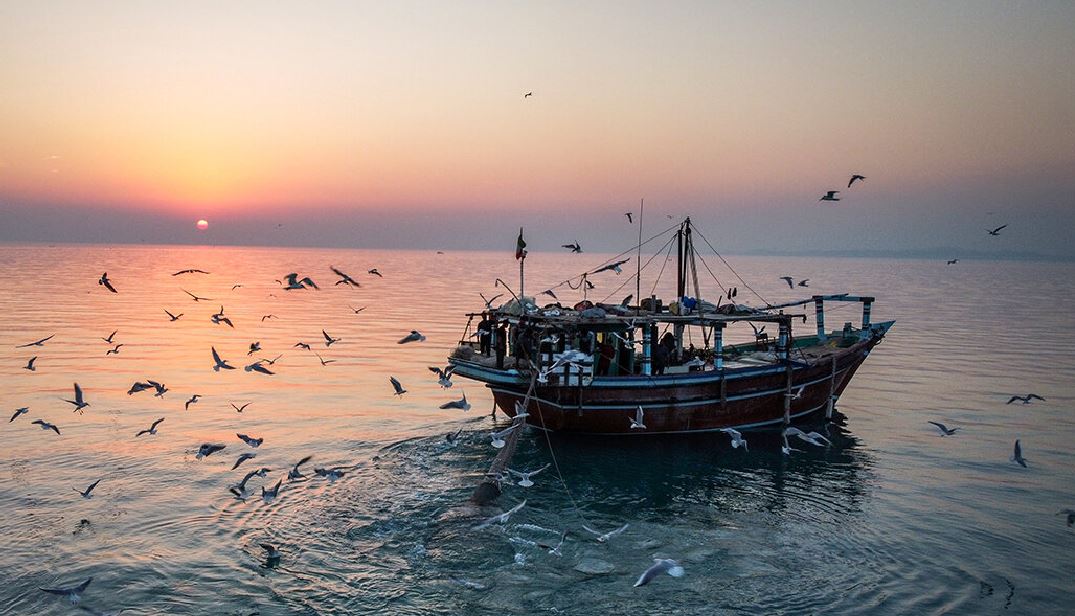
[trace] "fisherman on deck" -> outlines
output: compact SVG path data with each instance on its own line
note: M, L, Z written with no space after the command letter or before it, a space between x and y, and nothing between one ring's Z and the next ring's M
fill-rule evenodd
M484 313L482 319L477 327L477 334L479 339L480 353L483 356L489 356L491 347L491 343L492 323Z

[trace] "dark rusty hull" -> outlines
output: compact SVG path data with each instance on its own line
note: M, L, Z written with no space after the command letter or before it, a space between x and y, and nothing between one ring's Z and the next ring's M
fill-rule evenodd
M740 430L762 430L780 427L784 418L789 376L785 365L758 369L728 370L722 379L713 372L679 376L597 379L589 386L537 386L528 406L528 423L536 427L556 431L602 434L645 434L713 431L731 427ZM790 412L792 422L824 417L832 399L840 395L877 340L865 340L819 360L792 363ZM515 416L515 404L525 399L526 385L501 383L489 385L497 405L506 415ZM639 405L643 407L646 430L630 430L630 421Z

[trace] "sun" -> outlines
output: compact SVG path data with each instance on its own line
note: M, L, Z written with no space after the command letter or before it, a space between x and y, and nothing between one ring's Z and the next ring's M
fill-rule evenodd
M199 219L196 223L196 228L202 231L208 229L209 223L204 219Z

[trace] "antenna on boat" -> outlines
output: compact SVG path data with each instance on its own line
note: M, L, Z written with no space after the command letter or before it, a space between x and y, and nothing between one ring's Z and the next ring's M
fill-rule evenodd
M636 264L636 292L635 297L640 309L641 307L640 283L641 261L641 252L643 228L644 198L640 199L639 221L638 240Z

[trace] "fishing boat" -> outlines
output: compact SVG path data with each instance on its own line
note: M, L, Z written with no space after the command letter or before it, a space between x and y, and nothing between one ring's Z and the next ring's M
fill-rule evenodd
M777 430L795 424L809 425L832 417L834 405L872 349L881 342L895 321L870 322L874 297L847 293L819 295L776 304L764 303L756 307L735 302L739 288L716 283L709 296L717 301L704 300L696 265L701 258L694 246L696 233L712 248L688 218L668 230L668 257L676 249L676 297L666 305L655 294L632 303L634 295L614 304L584 300L566 308L559 302L538 306L533 297L524 296L526 254L521 229L516 254L521 274L518 295L498 278L510 299L495 307L490 301L482 311L469 313L465 331L448 360L455 375L486 384L498 408L510 417L523 416L529 425L548 431L613 435L642 435L716 431L729 428L740 431ZM861 304L861 321L827 330L824 309L835 302ZM630 259L623 254L562 284L585 291L594 277L605 272L620 272ZM806 322L811 304L815 323L814 330L800 336L792 324ZM661 236L643 242L639 234L636 281L642 280L641 247ZM724 344L737 327L747 342ZM663 247L654 256L664 256Z

